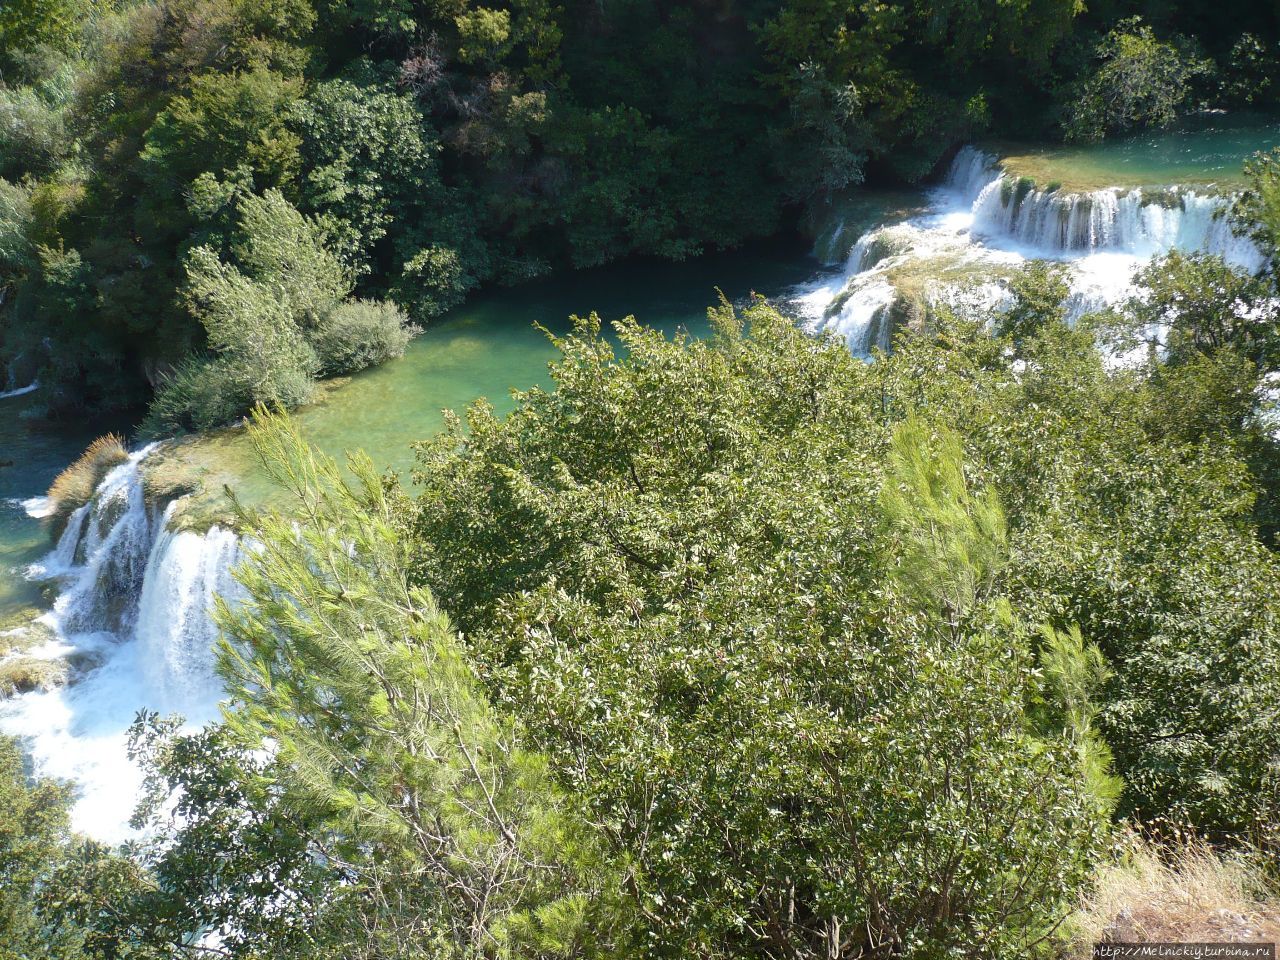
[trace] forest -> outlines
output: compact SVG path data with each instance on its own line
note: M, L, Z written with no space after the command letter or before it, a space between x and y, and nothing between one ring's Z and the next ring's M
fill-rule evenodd
M868 358L762 295L712 303L705 337L587 313L556 333L549 382L445 414L445 429L413 431L414 467L403 476L356 449L335 457L311 441L298 416L327 381L394 363L450 311L486 290L624 260L685 259L797 232L850 194L934 182L963 144L988 138L1096 145L1224 111L1270 115L1280 94L1280 8L1243 0L1146 3L1117 0L506 0L7 0L0 14L0 392L33 390L23 418L48 425L115 412L133 417L137 440L243 433L275 493L255 500L228 489L239 544L233 590L211 598L221 712L202 728L145 708L128 729L128 755L144 777L128 843L109 844L72 828L76 786L35 769L21 738L0 731L0 960L863 960L971 958L1083 960L1100 940L1280 940L1280 175L1280 148L1251 156L1214 221L1261 258L1253 271L1209 250L1162 250L1136 270L1124 297L1075 313L1067 265L1037 257L1008 270L998 306L931 298ZM112 506L108 488L149 455L106 437L54 481L41 522L73 566L125 525L170 522L140 480L134 506ZM122 547L96 583L142 583Z
M523 0L487 8L462 0L8 0L0 18L0 356L13 388L39 378L50 413L155 404L156 431L206 427L232 419L260 401L290 405L307 398L313 378L352 371L397 354L406 337L477 288L632 257L685 258L779 232L841 189L865 183L918 183L959 143L980 134L1100 138L1204 108L1262 107L1275 101L1280 14L1251 0L1164 3L1064 0L785 0L677 3ZM286 271L292 310L273 294Z

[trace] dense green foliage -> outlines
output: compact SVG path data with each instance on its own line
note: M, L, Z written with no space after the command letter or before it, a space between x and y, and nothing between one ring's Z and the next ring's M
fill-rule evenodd
M0 960L159 960L212 954L234 960L452 960L1049 957L1117 822L1170 822L1220 843L1280 848L1280 458L1269 391L1280 368L1280 154L1254 158L1235 211L1272 263L1253 277L1212 256L1170 253L1137 272L1133 297L1070 326L1062 270L1035 262L1010 279L1008 309L979 318L938 304L869 364L835 338L810 336L765 301L714 307L705 341L590 316L559 340L551 387L520 394L506 418L481 401L422 443L411 487L355 457L342 468L309 448L282 410L306 401L317 378L352 373L400 354L416 331L479 285L635 255L682 257L776 231L790 210L872 177L916 182L972 132L1056 128L1086 141L1170 121L1195 102L1259 103L1274 95L1275 17L1248 3L1177 2L1152 12L1128 3L760 0L714 5L379 0L19 0L0 11L0 359L43 381L51 409L148 399L153 432L212 427L257 408L247 430L283 502L243 511L242 596L218 603L224 722L187 734L174 719L142 714L131 734L148 786L136 818L150 836L115 854L69 833L66 788L27 777L17 745L0 739ZM65 509L86 500L118 446L64 475Z
M416 324L426 323L478 286L640 254L680 258L776 232L798 205L822 205L834 191L868 179L917 182L967 135L1052 130L1066 109L1068 130L1085 137L1160 122L1195 103L1267 105L1275 96L1274 55L1280 24L1262 5L1185 0L1150 11L1120 0L1086 7L1077 0L959 3L754 0L717 5L529 0L371 3L362 0L26 0L6 4L0 20L0 360L18 377L40 377L47 409L137 405L162 390L154 422L167 428L227 420L258 398L297 401L313 371L333 372L303 350L283 364L287 337L272 336L269 367L254 370L224 350L189 295L191 269L208 273L207 247L228 263L225 237L246 198L275 196L305 217L360 299L392 299ZM280 313L249 297L241 306L278 332ZM389 351L378 348L353 354L370 363ZM1219 74L1187 83L1212 60Z
M726 306L717 342L670 342L631 323L619 327L629 358L618 364L592 321L566 342L553 393L528 393L515 413L498 422L482 406L470 412L467 439L447 434L424 451L417 519L419 574L458 620L497 699L524 718L550 755L577 758L563 773L646 878L644 910L658 955L728 956L898 948L925 951L982 941L1024 950L1077 883L1102 813L1059 726L1049 732L1033 723L1026 706L1042 694L1034 672L1037 634L1015 618L996 585L1007 556L1003 515L990 490L970 494L956 436L910 423L895 432L867 367L836 342L815 342L761 305L749 312L750 339Z
M1270 329L1208 308L1227 289L1243 304L1256 283L1207 258L1172 258L1145 271L1138 296L1112 316L1071 329L1062 318L1059 276L1038 266L1017 277L1003 330L942 311L870 365L852 356L843 342L806 335L766 303L715 309L712 339L665 338L628 320L616 324L620 352L591 317L560 341L552 388L520 394L514 413L499 420L483 402L423 446L411 491L355 459L346 473L310 450L286 419L262 413L251 428L266 469L289 493L284 512L246 513L245 601L222 607L222 669L232 696L224 724L191 736L152 716L139 720L134 749L152 773L146 816L160 832L111 871L83 869L72 903L48 907L85 957L166 958L186 951L192 931L215 931L227 957L759 957L1048 955L1117 818L1172 821L1223 842L1274 844L1280 797L1280 564L1258 536L1267 465L1277 460L1259 390L1271 366ZM1170 321L1168 337L1127 367L1108 367L1096 331L1145 331L1155 316ZM76 843L55 832L46 857L57 863ZM18 912L47 909L30 883ZM109 881L110 910L87 905Z
M123 900L142 888L145 881L135 860L113 854L103 846L71 835L68 826L69 789L48 779L29 783L21 750L13 738L0 739L0 894L0 960L78 960L97 956L128 957L135 955L100 922L113 915Z
M1068 138L1079 140L1100 140L1109 134L1123 133L1147 126L1167 126L1174 122L1192 94L1191 84L1197 76L1210 72L1212 66L1174 44L1159 41L1151 28L1135 18L1117 25L1099 44L1096 53L1099 67L1081 83L1078 99L1071 105L1066 127Z
M319 224L301 215L277 190L239 196L206 179L202 198L214 197L236 208L236 226L222 240L225 256L212 244L200 244L186 254L182 295L191 313L201 321L212 356L208 361L192 360L163 380L151 410L150 430L215 427L263 402L291 408L307 400L314 375L349 374L402 353L413 331L393 303L343 301L354 285L351 276L327 246Z
M561 342L553 389L529 391L503 420L482 404L423 449L412 495L355 461L353 482L307 449L288 422L267 416L253 429L268 468L291 492L289 512L245 517L258 548L242 574L250 599L224 611L223 667L234 696L225 727L183 738L153 721L139 729L140 750L155 772L153 805L177 788L177 816L143 860L154 876L94 931L156 950L194 928L221 928L229 955L330 956L738 956L977 955L1052 951L1055 924L1070 910L1115 817L1173 820L1219 839L1274 843L1280 727L1280 567L1256 534L1257 462L1275 452L1258 428L1260 368L1242 354L1249 335L1195 336L1197 295L1227 280L1211 261L1173 261L1149 272L1133 310L1186 308L1182 336L1135 366L1109 370L1089 328L1069 330L1056 307L1057 276L1034 268L1015 282L1014 324L999 336L945 312L872 365L853 358L842 342L810 338L765 304L716 310L713 340L667 339L626 320L618 356L592 317ZM1184 410L1219 411L1212 431Z

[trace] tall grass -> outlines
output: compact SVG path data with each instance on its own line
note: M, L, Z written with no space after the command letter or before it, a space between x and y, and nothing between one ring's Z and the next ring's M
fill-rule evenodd
M116 434L107 434L94 440L78 458L55 478L48 491L50 506L49 520L51 535L55 541L60 537L72 513L90 501L97 487L110 469L129 458L124 440Z
M1133 834L1125 840L1117 860L1100 868L1090 892L1070 922L1071 958L1088 958L1096 942L1280 942L1280 897L1265 876L1261 859L1248 851L1223 852L1192 838L1161 845Z

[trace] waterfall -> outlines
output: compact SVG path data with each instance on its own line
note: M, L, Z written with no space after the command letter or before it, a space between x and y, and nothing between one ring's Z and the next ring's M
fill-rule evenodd
M71 780L81 792L72 812L73 827L104 842L120 842L132 836L127 823L141 790L141 773L127 756L127 731L140 709L183 714L190 726L216 718L221 687L213 671L213 645L218 634L211 615L215 594L234 601L241 593L230 573L241 552L235 534L218 526L201 533L173 529L175 503L159 514L145 502L142 466L150 447L133 455L105 476L91 501L72 515L57 545L32 574L56 581L62 591L43 621L56 633L47 653L67 656L72 666L72 682L63 688L28 693L0 703L0 731L22 738L38 775Z
M215 526L203 534L171 530L168 525L174 506L167 509L164 526L151 553L141 593L135 636L149 690L155 694L151 706L162 712L186 712L192 705L213 706L221 687L212 670L212 652L219 633L211 615L216 595L233 602L243 591L231 572L240 555L240 539L232 532Z
M105 476L89 502L74 512L45 570L71 582L55 602L55 614L62 631L69 635L90 632L124 633L133 622L151 543L153 524L145 499L140 466L150 447L133 454Z
M1011 240L1039 256L1056 257L1109 251L1149 257L1175 251L1216 253L1239 267L1255 272L1263 266L1262 254L1249 239L1234 235L1229 217L1230 199L1175 187L1152 192L1116 187L1080 193L1043 189L1002 172L993 158L969 147L956 156L945 181L947 188L971 203L975 235Z
M997 161L994 157L971 146L966 145L960 149L953 160L945 179L946 187L957 194L970 204L976 201L985 188L995 179L1001 176Z
M834 331L862 356L891 344L895 324L920 313L920 305L945 303L959 310L992 311L1008 300L1001 283L1031 258L1062 262L1071 288L1066 311L1073 320L1122 300L1131 291L1134 272L1151 258L1173 251L1216 253L1235 266L1255 273L1265 265L1262 253L1250 239L1235 235L1229 216L1229 198L1176 187L1155 191L1113 188L1078 193L1041 189L1003 172L994 156L968 146L957 152L941 185L930 192L924 214L867 232L855 241L841 271L798 289L791 301L813 330Z

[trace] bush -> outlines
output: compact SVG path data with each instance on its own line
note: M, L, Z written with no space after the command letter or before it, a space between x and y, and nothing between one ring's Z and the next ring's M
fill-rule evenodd
M352 373L403 355L405 348L419 329L407 323L404 313L390 301L354 300L340 304L328 313L312 336L312 343L318 356L322 375L331 376Z
M1190 95L1192 80L1210 71L1211 65L1173 44L1158 40L1151 28L1135 17L1121 22L1103 38L1096 50L1099 66L1083 81L1065 124L1067 139L1098 142L1110 134L1120 134L1139 128L1168 126L1178 118Z
M303 404L310 398L313 385L310 364L295 362L288 357L269 358L265 355L235 357L191 358L183 362L162 381L150 406L141 431L144 435L157 436L174 431L203 430L227 424L250 409L257 402L273 403L288 408Z
M459 303L476 281L464 268L462 259L454 249L438 245L434 245L421 250L406 262L392 292L396 300L405 306L414 320L421 323L433 319Z
M128 455L123 439L115 434L108 434L95 439L78 458L55 478L47 493L50 503L48 520L53 538L58 540L71 514L91 500L100 482L113 467L127 460Z
M718 340L671 343L631 322L618 325L627 359L619 361L589 321L563 343L554 392L531 391L505 421L477 407L466 424L424 449L413 552L421 577L460 624L498 701L512 706L641 877L648 938L658 956L770 956L780 942L794 958L905 953L928 957L981 942L994 955L1023 955L1073 898L1106 815L1106 803L1086 785L1085 755L1097 766L1089 715L1040 686L1036 631L1020 623L999 596L1008 548L1003 514L990 488L972 487L956 435L921 424L895 431L883 413L879 367L855 360L843 343L815 341L766 307L756 306L749 338L726 307Z

